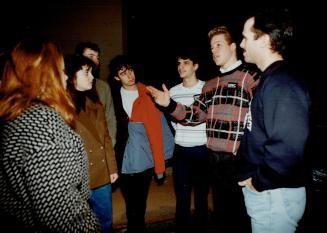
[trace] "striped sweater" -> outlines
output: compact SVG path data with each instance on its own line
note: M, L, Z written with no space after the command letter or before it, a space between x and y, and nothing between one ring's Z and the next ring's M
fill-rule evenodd
M252 91L258 85L257 77L257 73L252 71L243 64L242 64L228 72L219 74L216 78L207 81L202 90L202 94L196 97L194 102L190 107L177 103L172 100L167 108L177 120L190 124L198 124L201 122L206 122L207 142L207 147L216 152L223 152L236 154L240 144L240 140L243 133L243 125L245 116L248 111L250 101L253 95Z
M205 145L207 141L206 132L206 126L204 122L198 125L192 126L185 125L175 121L171 122L175 130L175 144L185 147L191 147L196 146ZM199 79L197 84L191 87L183 87L183 82L171 88L169 92L172 99L177 102L188 106L192 104L194 100L194 96L201 94L202 89L205 83L205 82Z

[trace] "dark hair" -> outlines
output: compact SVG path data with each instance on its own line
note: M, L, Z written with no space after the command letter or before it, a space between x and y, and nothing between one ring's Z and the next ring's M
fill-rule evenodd
M93 71L95 69L95 65L93 61L87 57L75 55L66 55L65 58L65 70L68 77L67 84L67 89L71 96L73 100L78 114L83 107L84 110L85 104L85 97L87 97L92 101L95 103L99 103L100 101L95 87L95 83L93 83L92 88L91 90L81 92L77 90L76 90L75 86L76 76L76 72L77 72L82 69L83 66L93 67L92 68ZM92 82L95 82L95 78L94 81Z
M256 38L258 38L265 34L267 34L270 38L271 45L271 49L281 54L284 54L290 42L293 37L294 26L291 17L290 11L287 9L266 9L254 15L254 23L252 31L255 33Z
M195 64L199 64L200 60L199 55L200 57L200 52L195 49L189 48L183 48L185 49L180 49L176 57L178 59L184 59L184 60L188 59L192 61L194 65Z
M85 65L93 68L95 66L94 62L90 59L86 57L82 56L72 55L66 55L64 59L65 63L65 70L67 75L69 79L73 79L76 73L77 72L82 69L83 65L84 67Z
M108 66L110 73L110 75L113 79L113 77L118 76L118 72L123 68L134 69L134 67L133 63L129 57L125 55L117 55L111 60Z
M88 48L97 52L100 54L100 49L98 45L94 43L90 42L82 42L78 44L77 44L75 48L75 54L78 55L82 56L84 52L85 49Z

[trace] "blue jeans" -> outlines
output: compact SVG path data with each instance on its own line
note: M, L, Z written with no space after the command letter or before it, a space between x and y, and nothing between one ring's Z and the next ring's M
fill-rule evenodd
M91 190L91 195L89 201L91 208L97 217L102 228L102 232L110 232L112 225L112 193L111 184L108 184Z
M252 233L295 233L298 224L304 213L306 202L306 192L304 187L296 188L281 188L262 191L264 192L254 192L247 187L243 187L242 189L245 201L247 212L251 219Z

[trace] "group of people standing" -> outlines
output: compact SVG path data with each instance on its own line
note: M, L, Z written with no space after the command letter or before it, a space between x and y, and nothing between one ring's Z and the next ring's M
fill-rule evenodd
M153 174L159 180L164 179L167 160L172 158L173 178L176 197L176 232L206 232L208 213L208 191L212 188L215 223L220 232L277 232L290 233L295 231L305 209L304 150L309 130L309 113L310 99L307 90L290 70L283 56L293 29L285 12L264 12L246 19L242 33L243 37L241 44L245 62L238 58L237 50L239 45L230 30L224 26L215 27L208 34L213 60L219 68L218 76L205 82L199 79L196 73L200 65L197 55L190 50L180 53L177 58L177 69L182 82L169 90L163 84L163 91L137 82L134 64L127 56L117 55L109 64L111 88L107 83L99 79L100 65L99 59L100 48L94 43L82 43L77 46L74 55L64 56L53 42L31 39L23 40L12 50L5 63L0 90L0 127L1 131L0 164L0 217L10 229L27 232L112 232L112 183L118 182L126 203L127 233L146 233L145 218L147 198ZM170 114L175 135L170 131L165 114ZM191 195L194 190L194 222L191 218ZM254 69L247 63L254 63L258 69Z
M112 232L112 189L111 184L117 182L120 175L120 185L126 199L126 210L130 232L142 232L146 229L144 217L149 186L154 171L161 179L165 170L165 160L172 156L174 145L173 136L163 115L156 107L151 97L145 94L146 86L136 83L135 78L129 79L133 71L130 63L117 63L115 76L122 84L120 101L115 102L115 109L121 107L120 113L125 112L127 117L119 118L117 123L110 88L107 83L99 81L99 49L96 44L86 42L77 45L75 54L64 56L57 45L50 41L34 38L26 38L18 43L7 58L4 68L1 86L1 159L0 184L2 192L1 197L1 217L5 226L18 232ZM128 69L128 74L121 72L125 65ZM142 111L144 104L151 112ZM120 130L116 137L116 127ZM106 122L115 122L111 126ZM122 93L125 87L127 93Z
M272 232L295 232L299 222L304 213L306 202L306 176L304 152L309 132L309 123L310 97L307 89L301 80L284 59L285 52L293 35L293 25L288 11L270 11L259 13L246 19L242 34L243 38L240 44L242 49L245 62L255 64L259 70L253 70L237 58L236 51L237 45L229 30L225 27L216 27L208 33L213 60L220 68L220 72L217 77L206 82L203 87L200 94L193 91L198 95L192 105L180 102L163 84L163 92L150 86L148 88L157 104L163 106L166 112L171 114L180 124L198 124L202 122L206 122L207 143L209 162L209 180L211 180L216 225L221 232L245 232L251 231L255 233ZM189 196L178 189L177 202L182 202ZM182 160L191 148L173 156ZM193 177L194 192L196 197L197 180ZM185 230L188 226L181 217L181 223ZM195 208L199 207L201 202L196 198ZM184 189L189 183L188 179L184 179ZM251 228L247 224L247 214L250 218ZM194 211L200 214L203 206ZM195 176L201 176L194 167ZM179 195L185 195L185 198L178 198ZM180 168L176 167L178 176ZM175 92L175 88L170 91Z

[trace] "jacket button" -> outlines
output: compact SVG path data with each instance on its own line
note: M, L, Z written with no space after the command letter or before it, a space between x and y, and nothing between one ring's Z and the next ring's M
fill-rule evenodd
M93 164L91 161L90 165L92 166Z
M90 148L89 152L92 153L92 150Z
M102 150L105 148L102 146L99 148Z
M104 158L103 160L102 158L102 162L105 162Z

